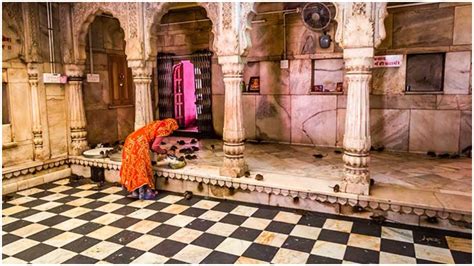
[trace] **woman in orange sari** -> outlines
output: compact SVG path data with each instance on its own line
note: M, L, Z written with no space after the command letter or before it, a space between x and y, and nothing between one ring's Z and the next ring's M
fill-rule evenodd
M130 134L126 139L124 144L122 158L122 165L120 171L120 182L124 188L131 192L130 197L142 199L152 199L156 197L155 187L153 179L153 174L150 155L150 149L158 153L166 153L166 150L161 149L159 146L165 136L169 136L174 130L178 129L178 125L175 119L167 119L155 121Z

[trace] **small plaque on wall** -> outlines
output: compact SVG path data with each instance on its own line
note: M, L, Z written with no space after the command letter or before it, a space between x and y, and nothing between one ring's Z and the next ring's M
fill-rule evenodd
M92 83L96 83L100 82L100 75L98 74L87 74L87 82Z
M281 60L280 63L280 68L283 69L288 69L289 67L289 60Z
M374 56L374 67L377 68L399 67L401 66L403 59L403 55L385 55L381 56Z
M61 83L61 74L57 73L43 73L43 82L46 83Z

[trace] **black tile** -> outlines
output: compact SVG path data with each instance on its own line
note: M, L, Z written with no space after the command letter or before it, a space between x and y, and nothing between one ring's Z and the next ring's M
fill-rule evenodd
M202 198L197 196L194 196L190 199L183 199L175 203L176 204L184 205L187 206L191 206L197 203L202 200Z
M379 253L376 251L349 246L347 246L345 251L344 260L364 264L378 264L379 262Z
M106 240L107 241L123 245L125 245L133 241L143 235L143 234L137 232L127 231L129 230L124 230L117 234L116 234L113 236Z
M132 213L138 210L138 208L136 208L128 206L123 206L125 207L122 207L112 212L112 213L122 215L127 215Z
M22 219L38 213L40 212L39 210L32 209L28 209L15 213L9 216L16 218L21 219Z
M187 264L187 263L182 261L171 258L172 259L170 259L163 264Z
M233 203L226 201L222 201L224 202L221 202L212 208L212 210L224 212L230 212L238 206L238 204Z
M44 220L37 222L40 224L45 225L50 227L63 222L71 219L71 218L60 215L56 215L54 216L53 216Z
M2 202L2 209L4 210L14 206L16 205L13 204Z
M55 200L55 202L62 203L67 203L78 199L81 197L77 197L68 195L68 196L62 198L57 200ZM67 206L69 206L68 204Z
M147 220L149 220L162 223L170 219L176 215L174 215L169 213L159 212L155 214L154 214L146 219Z
M374 223L370 220L367 220L363 221L354 221L353 224L351 232L354 233L364 235L377 237L381 237L381 225L379 225Z
M23 204L21 204L21 206L31 208L41 205L48 202L49 201L39 199L35 199L37 200L30 201Z
M12 222L6 225L2 226L2 230L6 232L11 232L23 227L27 226L33 223L25 220L17 220L19 221Z
M46 229L41 231L37 233L27 237L27 238L38 241L39 242L45 242L45 241L63 233L65 232L63 231L58 229L52 228L48 228Z
M323 240L329 242L337 243L342 244L347 244L350 234L348 233L341 232L332 230L322 229L318 237L318 240Z
M94 231L104 226L104 225L99 224L91 222L84 224L72 230L71 231L71 232L80 234L85 235L89 234L89 233Z
M107 202L97 201L93 201L91 202L86 204L81 206L81 207L91 209L96 209L104 205L108 204ZM106 195L108 195L107 193Z
M61 194L71 195L79 192L83 191L83 190L75 188L73 188L63 191L61 191Z
M197 218L185 226L187 228L189 228L201 231L205 231L215 224L215 222L198 218Z
M98 260L88 257L81 255L77 255L62 263L65 264L94 264L99 261Z
M288 237L282 246L282 248L285 248L299 251L309 253L312 249L316 241L314 240L299 237L289 236Z
M204 233L201 235L192 242L191 244L208 248L213 249L214 249L226 239L225 237L207 233Z
M247 220L248 217L232 214L228 214L220 220L218 221L222 223L226 223L236 225L240 225Z
M149 251L150 252L164 256L168 257L172 257L173 256L183 249L186 245L186 244L171 240L167 239L166 239L160 243Z
M4 260L8 258L10 256L8 256L4 254L2 254L2 260Z
M274 221L273 221L264 229L267 231L275 232L284 234L288 234L293 230L294 226L294 225L282 222Z
M342 264L342 260L339 260L331 258L314 255L311 254L308 259L306 263L307 264Z
M162 224L157 227L149 232L148 233L148 234L158 236L163 238L167 238L180 229L180 227L173 226L165 224Z
M103 260L114 264L129 264L144 253L144 251L142 251L132 248L126 247L122 247L122 248L113 253Z
M416 264L442 264L439 262L431 261L422 259L418 259L417 257L416 262Z
M116 195L120 195L125 197L130 194L126 189L121 189L123 190L118 191L112 194ZM120 187L118 186L109 186L112 187ZM104 188L106 187L102 188L102 189L106 189Z
M240 227L234 231L230 236L231 237L235 238L249 241L253 241L259 236L262 231L243 227Z
M240 257L229 254L217 251L212 251L202 262L201 260L200 264L232 264Z
M455 264L472 264L472 255L473 254L464 252L451 250L451 253L454 260Z
M5 246L20 239L22 239L23 238L12 234L8 234L8 233L2 236L2 246Z
M85 213L75 218L78 219L79 219L87 221L91 221L106 214L105 212L98 211L92 210L92 211Z
M47 211L49 212L58 214L61 213L65 212L74 208L75 208L75 206L67 205L62 205L55 207ZM55 202L57 202L56 200Z
M449 249L446 239L444 235L436 234L436 231L418 230L413 230L413 237L414 243L431 246Z
M145 209L157 210L158 211L163 209L171 205L171 204L160 202L157 202L153 203L145 207Z
M298 224L303 225L315 227L322 228L327 218L319 215L316 215L312 213L307 213L303 215L298 222Z
M100 192L96 192L96 193L86 196L86 198L93 199L99 199L109 195L111 194Z
M136 223L137 223L143 220L128 217L124 217L110 224L112 226L119 227L117 228L122 228L124 229L129 227Z
M380 250L385 252L412 257L415 257L415 252L414 245L410 243L406 242L397 241L388 239L383 239L382 237L381 241L381 245Z
M127 205L138 200L139 199L135 199L127 197L123 197L123 198L117 200L112 203L114 203L118 204Z
M66 249L75 252L79 253L84 251L97 244L102 241L97 239L85 236L84 236L80 238L72 242L71 242L61 248Z
M271 261L277 252L279 248L266 245L264 245L256 243L252 243L242 255L243 256L260 260L267 262L271 262Z
M278 214L279 210L274 209L260 208L250 216L252 216L252 217L268 219L272 219Z
M56 247L51 246L41 243L37 245L27 249L19 253L13 256L27 262L30 262L52 251L56 249Z
M34 187L39 189L48 190L54 188L58 186L60 186L60 185L52 183L46 183L42 184L38 186Z
M48 191L42 191L31 195L29 195L29 197L38 198L42 198L56 193Z
M179 214L193 217L198 217L207 211L208 210L198 208L190 207L181 213Z

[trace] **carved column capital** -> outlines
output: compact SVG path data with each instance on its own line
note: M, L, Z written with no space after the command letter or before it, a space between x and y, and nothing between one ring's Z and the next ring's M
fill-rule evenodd
M232 76L240 77L242 76L244 67L246 62L246 58L238 55L232 55L230 56L219 56L218 59L218 64L220 64L222 68L222 71L224 78L229 77L234 77Z
M82 81L84 77L84 73L85 65L73 64L67 64L63 67L65 68L65 73L68 77L68 81Z

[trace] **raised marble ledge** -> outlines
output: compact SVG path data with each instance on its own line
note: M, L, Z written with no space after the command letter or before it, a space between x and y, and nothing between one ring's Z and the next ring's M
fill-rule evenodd
M444 90L445 94L469 94L471 63L471 52L451 52L446 54L445 65Z
M467 215L471 215L472 213L472 198L469 196L456 195L452 194L440 193L436 193L435 191L434 195L442 205L444 210L448 212L452 212L461 213Z
M437 95L436 98L437 99L436 104L436 109L443 110L472 110L472 95Z

